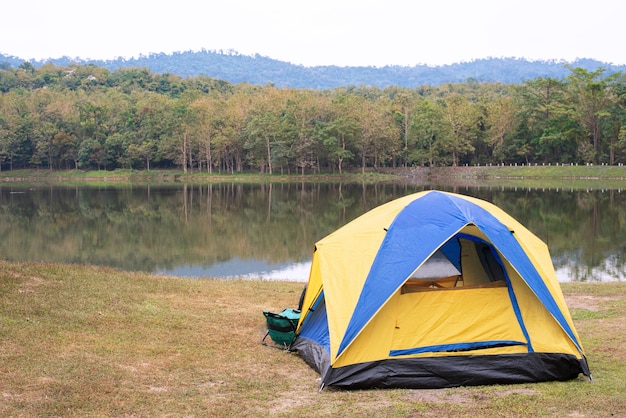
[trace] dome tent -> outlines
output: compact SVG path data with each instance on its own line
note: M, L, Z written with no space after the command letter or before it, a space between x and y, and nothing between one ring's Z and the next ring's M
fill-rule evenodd
M434 388L497 383L515 383L573 379L581 373L590 376L583 349L563 297L546 244L492 203L466 196L436 191L427 191L406 196L378 207L347 224L316 243L295 340L291 348L321 374L322 387L365 388L391 387Z

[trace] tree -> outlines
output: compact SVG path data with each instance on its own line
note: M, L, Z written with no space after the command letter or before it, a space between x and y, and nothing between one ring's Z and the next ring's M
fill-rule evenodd
M301 91L289 90L284 113L284 121L286 133L286 145L290 145L285 153L288 158L293 160L296 165L304 175L306 168L317 167L321 141L319 128L316 129L317 125L327 123L329 116L328 102L322 97L309 91Z
M609 164L614 165L618 159L622 162L625 162L626 158L626 74L620 74L615 87L614 92L616 100L613 105L609 110L610 116L607 124L605 124L606 135L609 139Z
M352 161L355 155L352 149L359 128L356 120L348 115L341 115L326 123L321 123L316 126L316 135L321 139L324 146L328 151L328 155L330 159L337 167L339 174L343 174L343 165L345 161Z
M427 165L431 167L443 162L441 156L443 152L442 141L447 135L446 130L448 126L444 123L442 110L440 106L429 100L419 100L412 112L412 117L409 132L409 145L410 149L409 160L420 165Z
M267 171L271 176L273 173L273 168L272 149L278 139L281 135L280 119L276 113L269 110L263 111L251 117L246 126L246 139L245 147L249 152L248 157L249 161L263 172L267 169Z
M320 120L316 125L315 134L321 142L326 153L330 163L337 167L338 172L342 175L345 162L351 162L356 154L356 142L360 129L354 103L356 99L354 95L339 94L330 101L326 120Z
M59 150L54 145L54 137L61 132L69 133L74 132L79 124L79 115L76 105L76 96L74 92L61 92L53 90L42 89L34 92L31 98L31 111L37 121L35 130L34 143L35 148L31 158L31 163L37 165L47 165L49 169L57 168L60 160Z
M53 146L58 159L56 166L62 169L78 169L78 154L79 142L74 134L69 133L62 131L58 131L53 138Z
M487 140L492 149L492 155L502 163L504 159L505 154L504 150L505 140L511 131L514 125L514 117L515 119L513 100L509 97L502 97L489 100L485 103L486 110L487 136Z
M177 149L178 157L174 158L176 162L182 166L184 172L193 171L193 151L192 134L193 128L196 123L196 115L191 108L188 101L180 99L176 99L172 108L171 131L172 134L171 139L173 145L173 149Z
M273 174L274 161L273 160L273 150L279 146L279 142L284 140L284 128L282 124L281 111L283 98L279 90L271 86L268 86L263 89L264 94L261 95L253 105L245 129L246 138L245 147L249 152L248 158L251 163L259 168L263 173L266 168L269 175Z
M111 73L107 80L107 84L111 87L119 87L124 93L129 94L134 91L145 91L149 88L153 81L153 74L147 69L143 68L120 68Z
M449 152L453 166L457 166L463 156L474 151L474 147L471 142L476 138L478 131L478 115L477 110L465 97L455 94L445 98L443 102L443 118L448 126L446 134L442 141L444 151Z
M134 117L134 123L136 126L135 135L129 137L130 140L137 141L128 144L128 157L133 161L142 160L146 169L150 170L151 164L164 158L171 157L173 161L179 154L178 151L172 144L173 133L172 131L173 119L171 99L164 96L153 93L144 93L137 100L136 105L136 114Z
M3 135L0 139L0 163L4 162L8 162L10 171L15 167L26 167L32 154L32 140L36 123L32 114L29 109L29 104L27 97L17 94L10 93L0 96L0 123Z
M616 99L613 91L615 86L614 84L619 74L613 74L601 79L606 69L600 68L594 71L589 71L582 68L572 68L571 73L568 77L568 92L570 96L570 103L573 115L580 123L593 146L592 162L598 162L598 154L601 137L601 133L600 124L603 119L607 119L610 116L609 109L614 106Z
M78 136L80 143L78 147L79 157L79 165L91 162L99 168L106 168L108 163L104 149L104 143L106 138L109 133L107 129L108 115L107 104L100 95L95 95L84 99L80 98L76 105L79 115ZM85 153L93 152L93 155L86 156ZM83 147L82 142L87 142Z
M404 145L402 153L403 158L402 163L405 167L408 165L409 149L408 145L409 141L411 121L411 111L412 100L408 93L404 92L400 92L395 94L392 100L395 114L395 120L400 133L400 138Z
M215 138L215 156L219 161L219 167L230 173L239 172L243 171L244 165L245 128L251 106L251 98L248 92L238 91L233 96L226 99L223 110L223 125L220 131L220 135Z
M514 140L504 148L508 151L508 156L514 160L522 156L527 163L533 157L549 162L558 156L556 150L565 146L568 141L573 140L571 126L565 123L569 117L565 104L565 85L563 81L552 78L538 78L527 82L515 89L513 97L516 109L515 118L516 122Z
M201 96L191 103L191 110L195 113L197 123L195 132L200 146L207 171L210 175L213 171L214 158L213 155L213 142L217 136L221 135L221 129L224 125L223 116L223 110L224 102L209 96Z
M356 139L360 149L361 159L361 172L364 173L369 159L375 168L385 161L392 158L397 155L400 148L399 143L399 133L394 121L389 101L384 99L368 100L359 97L356 102L356 113L359 129L359 134Z
M99 142L93 139L86 139L81 142L77 153L78 163L78 167L85 168L91 166L95 166L99 169L106 166L107 158L105 150Z

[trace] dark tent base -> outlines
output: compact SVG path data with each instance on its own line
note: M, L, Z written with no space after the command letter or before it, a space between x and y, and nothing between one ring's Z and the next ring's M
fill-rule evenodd
M327 354L314 349L318 344L306 339L299 339L294 347L305 361L322 375L322 385L332 387L348 389L393 388L409 388L418 389L501 384L526 383L548 381L564 381L577 378L580 373L590 376L585 360L581 360L571 355L555 353L534 353L490 355L453 356L401 359L392 359L363 363L337 368L328 368Z

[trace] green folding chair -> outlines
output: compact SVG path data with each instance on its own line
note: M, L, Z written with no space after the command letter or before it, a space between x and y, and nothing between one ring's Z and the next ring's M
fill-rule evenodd
M288 350L296 337L296 330L300 315L300 310L288 308L279 313L275 313L268 311L262 311L266 319L267 331L261 342L264 345ZM268 335L275 345L269 345L266 341Z

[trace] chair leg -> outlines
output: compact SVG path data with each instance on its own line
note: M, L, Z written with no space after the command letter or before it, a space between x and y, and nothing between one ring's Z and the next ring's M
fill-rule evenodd
M268 344L265 341L265 340L268 336L269 335L269 331L267 331L261 342L261 344L266 345Z

